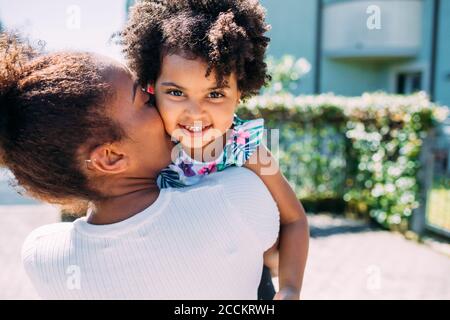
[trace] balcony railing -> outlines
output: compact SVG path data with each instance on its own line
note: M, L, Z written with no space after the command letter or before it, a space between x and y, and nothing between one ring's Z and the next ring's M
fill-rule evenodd
M323 7L323 46L326 57L334 58L380 58L385 59L414 57L419 51L421 44L423 2L419 0L393 0L389 1L340 1L329 3Z

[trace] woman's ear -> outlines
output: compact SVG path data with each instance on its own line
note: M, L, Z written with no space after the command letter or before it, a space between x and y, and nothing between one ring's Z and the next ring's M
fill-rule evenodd
M115 174L120 173L126 170L129 166L129 159L126 155L122 153L112 144L107 144L96 147L91 153L90 157L87 161L89 169L94 169L106 174Z

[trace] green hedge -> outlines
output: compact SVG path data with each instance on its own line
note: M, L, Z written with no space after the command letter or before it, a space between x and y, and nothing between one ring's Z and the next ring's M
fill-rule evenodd
M419 159L420 147L429 130L434 127L447 116L448 109L432 103L423 92L408 96L392 95L381 93L374 93L356 97L343 97L330 94L316 96L264 95L252 98L239 107L238 114L243 118L264 117L267 129L279 129L279 151L280 167L290 182L300 199L308 203L334 200L345 201L347 211L373 218L382 225L389 228L404 231L408 228L409 218L416 207L420 185L417 179L417 174L420 167Z

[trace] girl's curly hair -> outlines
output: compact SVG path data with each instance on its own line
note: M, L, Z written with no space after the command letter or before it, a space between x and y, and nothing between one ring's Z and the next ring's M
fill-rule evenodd
M130 66L137 74L142 84L154 83L159 75L161 68L161 62L164 55L177 53L191 59L202 58L208 65L206 77L214 70L219 84L223 83L224 77L235 71L239 87L243 98L256 94L270 79L264 57L270 39L264 35L270 26L265 23L265 9L255 0L142 0L132 7L130 17L126 27L120 34L120 42L124 47L124 52Z
M114 94L111 87L104 75L105 64L100 64L96 56L86 53L59 53L40 55L26 42L16 35L3 33L0 37L0 165L10 169L21 189L38 199L53 203L68 204L74 202L94 200L103 197L89 184L80 161L80 148L88 150L103 143L120 140L124 134L119 126L107 117L105 109L106 103Z

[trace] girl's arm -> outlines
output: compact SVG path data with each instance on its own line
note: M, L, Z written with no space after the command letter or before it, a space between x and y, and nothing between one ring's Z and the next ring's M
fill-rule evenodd
M276 161L266 147L261 145L253 155L247 161L244 166L256 173L262 180L268 189L277 204L280 214L279 258L279 292L276 294L275 299L299 299L307 257L309 244L309 230L306 215L303 207L285 178L280 171Z

